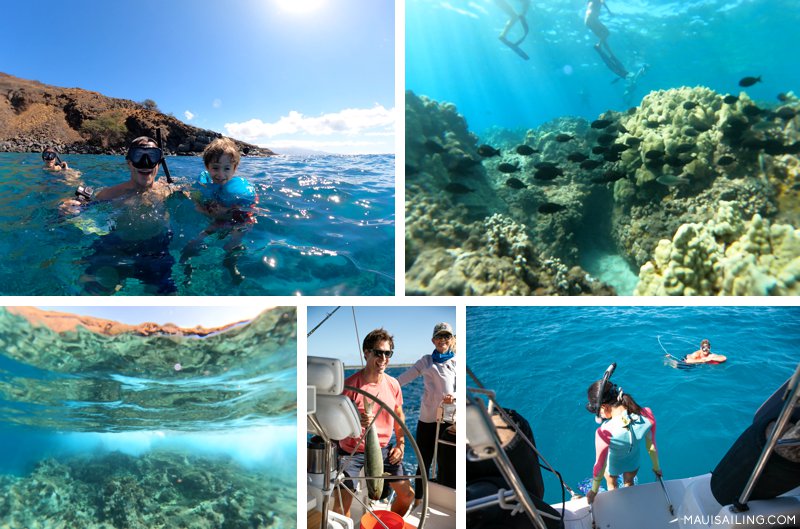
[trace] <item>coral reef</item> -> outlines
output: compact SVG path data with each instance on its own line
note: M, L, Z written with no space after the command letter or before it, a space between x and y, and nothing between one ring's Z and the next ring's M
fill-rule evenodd
M800 100L791 93L783 95L780 104L771 108L750 99L746 93L722 95L702 86L653 91L626 113L607 111L594 122L562 117L528 131L492 130L480 143L451 104L441 104L407 93L407 135L406 244L407 293L518 294L593 292L597 289L563 288L564 273L550 275L546 262L589 276L578 268L585 256L618 254L629 264L632 275L646 263L662 263L656 255L661 240L695 240L697 229L684 226L712 224L723 203L735 202L741 218L791 230L800 223ZM704 259L699 254L679 267L685 277L687 268L698 267L687 285L671 288L671 293L691 294L721 292L786 294L792 288L779 282L771 287L755 284L713 285L715 280L703 279ZM484 237L498 222L486 223L495 213L514 223L527 237L527 265L521 271L513 252L500 252ZM785 243L779 262L797 255L792 244ZM738 264L738 268L760 268L767 259L763 252L757 264ZM708 260L720 253L709 250ZM638 290L654 292L644 285Z
M800 295L800 231L789 225L771 224L756 213L749 221L742 221L741 210L736 203L721 201L716 217L704 223L691 223L680 226L672 240L661 240L656 247L653 259L641 267L640 282L635 291L636 295Z
M531 185L523 189L511 189L507 183L509 176L498 169L500 163L513 164L523 172L528 170L529 159L514 152L497 153L497 160L480 151L476 137L468 131L466 123L451 104L440 104L408 91L406 99L406 292L410 294L441 295L552 295L613 294L613 289L592 278L578 267L561 263L561 252L566 247L558 242L572 239L571 222L581 217L573 211L559 213L559 222L550 214L544 223L528 223L543 204L557 200L574 205L581 200L574 196L579 190L566 191L554 188L549 192Z
M91 458L75 458L64 461L43 460L28 477L0 476L0 524L4 527L48 528L123 529L189 528L196 529L274 529L296 527L296 485L293 480L244 469L230 461L195 457L175 452L155 452L140 458L117 453Z

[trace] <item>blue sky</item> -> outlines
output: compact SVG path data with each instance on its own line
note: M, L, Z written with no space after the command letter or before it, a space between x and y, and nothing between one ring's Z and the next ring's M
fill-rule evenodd
M0 71L16 76L58 86L85 88L108 96L139 101L152 98L161 110L195 126L206 128L275 150L294 146L340 153L394 153L394 0L236 0L228 2L205 0L141 0L135 3L100 0L40 1L9 4L4 11L4 31L0 33L0 49L4 50Z
M390 363L412 363L433 350L431 340L433 328L437 323L445 321L453 325L454 331L458 334L454 307L355 307L355 313L360 341L369 331L382 326L394 336L395 352ZM356 339L352 308L344 305L327 321L308 338L308 354L314 356L323 356L339 358L347 365L359 365L360 343ZM324 319L335 307L308 307L308 331L312 329Z

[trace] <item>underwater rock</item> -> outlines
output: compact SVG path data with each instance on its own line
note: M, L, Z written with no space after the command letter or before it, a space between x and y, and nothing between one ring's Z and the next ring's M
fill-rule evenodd
M235 528L270 529L296 526L296 485L291 478L243 468L229 460L206 458L172 452L153 452L136 457L116 452L94 457L75 457L62 461L50 459L40 462L29 476L19 477L2 476L0 483L0 526L17 528L78 527L89 529L150 529L156 527L189 527L199 529Z
M740 208L736 203L721 201L715 218L704 223L694 223L681 225L672 239L659 241L653 259L641 267L639 284L634 292L638 295L800 295L800 231L790 225L771 224L756 213L749 221L742 221Z

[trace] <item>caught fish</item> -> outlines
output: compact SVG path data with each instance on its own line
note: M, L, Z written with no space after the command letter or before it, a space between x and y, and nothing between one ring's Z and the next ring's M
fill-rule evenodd
M670 187L687 184L691 181L686 178L673 175L662 175L657 178L656 181L661 184Z
M738 100L738 97L734 95L727 95L723 98L723 102L726 104L731 105L735 104Z
M748 87L752 86L757 83L762 81L761 76L755 77L748 76L743 78L739 81L739 86L744 87Z
M542 204L538 207L538 212L544 214L551 214L559 212L567 209L566 206L559 204L551 202L547 202Z
M683 108L687 110L692 110L699 104L693 101L687 101L682 104Z
M591 159L587 159L580 163L580 167L585 170L592 170L600 166L603 162L596 160Z
M537 150L527 145L521 145L516 148L516 152L521 155L528 156L538 152Z
M384 462L376 428L374 424L366 433L364 450L365 458L365 464L364 466L365 476L372 479L367 479L367 485L369 497L374 500L378 500L382 497L383 488ZM368 415L372 414L374 402L365 398L364 403L364 410Z
M519 167L515 165L509 163L503 162L498 165L497 168L500 172L505 173L513 173L519 171Z
M736 161L734 157L730 155L722 155L724 156L720 156L717 160L717 164L721 166L727 166L735 162Z
M578 152L574 152L567 155L567 160L573 162L578 163L588 159L588 156L582 153Z
M570 141L575 138L574 137L574 136L568 134L562 133L563 134L559 134L555 137L555 141L562 143Z
M445 186L444 190L454 194L466 194L474 191L474 190L460 183L456 182L451 182Z
M612 120L604 119L600 119L593 121L591 124L591 128L599 129L603 129L607 127L613 123L613 121Z
M522 189L527 187L520 179L514 178L509 178L506 182L507 186L512 188L513 189Z
M478 146L477 152L480 156L485 157L500 156L501 152L497 149L485 144Z

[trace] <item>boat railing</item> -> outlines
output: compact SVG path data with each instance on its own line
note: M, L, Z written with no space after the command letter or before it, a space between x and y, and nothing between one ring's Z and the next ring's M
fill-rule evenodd
M545 523L540 512L536 509L518 473L503 448L489 410L495 406L493 392L478 388L467 388L467 421L469 425L467 432L467 459L473 461L479 461L493 459L505 481L511 488L518 504L526 514L534 526L540 529L546 529ZM495 495L484 498L477 508L487 507L501 501ZM478 395L488 396L488 404Z
M800 403L800 363L788 383L782 398L784 405L777 419L776 423L741 495L731 508L734 512L743 512L749 510L747 503L775 448L779 443L779 439L793 412ZM788 442L780 442L781 445L790 445L797 444L796 439Z

